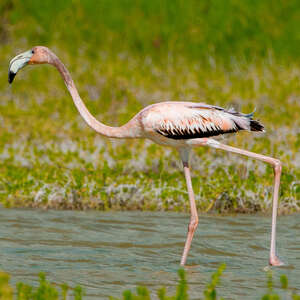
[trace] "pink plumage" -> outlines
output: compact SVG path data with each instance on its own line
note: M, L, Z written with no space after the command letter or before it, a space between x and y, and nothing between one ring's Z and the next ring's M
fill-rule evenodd
M257 121L252 119L253 114L245 114L239 113L233 110L226 110L217 106L208 105L203 103L183 102L163 102L147 107L142 114L142 120L144 127L149 128L165 137L172 139L186 139L203 138L220 135L221 134L237 132L241 130L258 131L263 131L263 125Z

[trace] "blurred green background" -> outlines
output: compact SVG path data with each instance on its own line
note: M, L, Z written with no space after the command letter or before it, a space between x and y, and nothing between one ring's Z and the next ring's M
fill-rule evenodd
M14 43L19 44L18 39L25 38L30 44L46 44L52 46L59 46L75 55L80 51L86 51L91 57L97 57L100 51L106 51L116 54L124 51L137 56L149 56L163 62L168 55L182 56L195 60L207 60L210 55L225 62L238 57L247 61L272 55L278 59L289 62L299 60L300 46L300 34L299 27L300 14L299 1L293 0L288 1L248 0L241 1L235 0L226 1L218 0L204 1L192 0L187 1L179 0L150 1L142 0L119 0L115 1L103 0L98 1L88 0L41 1L37 0L26 1L12 0L3 0L1 6L2 15L1 19L2 37L4 41L13 38Z
M19 73L12 88L7 85L7 69L9 61L15 55L36 45L47 45L58 55L70 70L81 95L90 110L98 119L111 125L121 125L145 105L166 100L190 100L225 106L233 106L246 113L256 108L256 115L266 126L267 134L243 133L228 137L224 142L281 159L284 164L282 180L280 211L285 212L299 210L300 198L300 130L300 87L299 83L300 31L300 1L238 0L225 1L141 0L85 0L45 1L31 0L2 0L0 4L0 106L0 201L6 205L37 206L65 208L188 210L186 190L177 153L145 141L112 141L96 135L81 120L57 72L49 66L29 67ZM199 209L203 211L238 212L270 211L273 174L269 166L239 157L207 149L198 149L192 159L194 186Z

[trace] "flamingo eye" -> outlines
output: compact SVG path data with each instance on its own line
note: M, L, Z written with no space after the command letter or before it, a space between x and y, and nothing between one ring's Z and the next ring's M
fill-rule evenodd
M31 54L34 54L34 50L30 51L33 53Z

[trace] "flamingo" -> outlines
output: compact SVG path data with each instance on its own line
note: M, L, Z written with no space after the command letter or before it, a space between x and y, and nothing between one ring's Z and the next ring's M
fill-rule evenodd
M54 66L60 73L77 109L86 123L100 135L111 138L147 138L160 145L173 147L178 151L182 161L184 174L186 182L190 206L190 217L185 244L180 264L185 265L195 231L198 224L198 216L191 179L189 160L190 153L193 147L205 146L238 154L270 164L274 170L274 183L272 217L271 238L269 258L269 264L273 266L279 266L283 264L276 254L276 224L280 179L282 167L280 160L267 156L230 146L219 142L211 137L231 133L235 133L243 130L260 132L264 131L264 126L258 121L253 119L253 113L244 114L233 109L227 110L221 107L203 103L183 102L163 102L149 105L136 114L132 119L122 126L118 127L110 127L98 121L88 110L80 97L76 87L67 68L51 50L43 46L38 46L16 56L10 61L8 79L11 84L18 71L27 65L36 64L49 64Z

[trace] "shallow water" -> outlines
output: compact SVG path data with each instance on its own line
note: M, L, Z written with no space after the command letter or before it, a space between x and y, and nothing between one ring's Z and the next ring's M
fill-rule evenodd
M57 283L65 282L72 286L79 284L85 288L87 295L86 299L107 299L109 295L120 297L124 289L133 289L138 285L145 285L155 292L162 284L168 286L168 290L174 292L174 286L177 282L177 272L189 218L188 214L170 213L125 212L97 212L51 211L8 209L0 209L0 268L12 274L13 282L21 280L30 283L36 283L38 279L37 274L43 270L50 281ZM225 262L227 266L218 289L219 294L228 299L259 299L266 290L266 273L263 269L267 266L269 250L270 217L257 215L217 216L206 216L199 217L199 226L194 238L186 268L191 299L200 299L203 288L220 263ZM278 254L288 264L281 268L273 268L273 276L276 281L282 273L288 275L290 284L300 294L300 229L299 214L287 216L280 216L278 222Z

